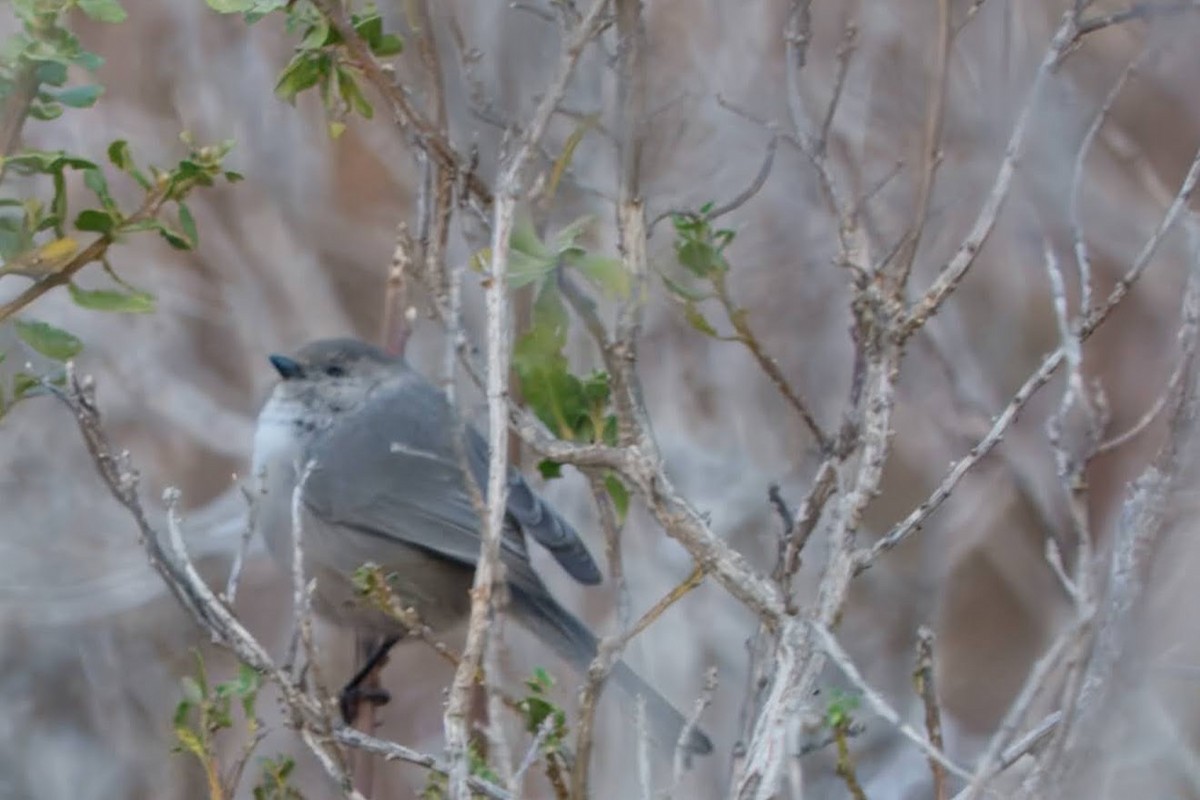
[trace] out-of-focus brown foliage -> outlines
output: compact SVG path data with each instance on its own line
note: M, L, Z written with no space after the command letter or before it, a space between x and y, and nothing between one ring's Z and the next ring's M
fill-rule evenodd
M124 274L160 297L156 315L128 318L85 312L51 293L37 308L87 341L81 368L96 375L112 437L132 451L152 493L171 483L184 488L192 546L222 581L244 510L230 476L246 469L256 405L272 379L264 355L323 334L376 335L395 223L409 211L419 173L385 112L331 142L311 97L290 108L271 95L289 43L279 26L219 17L194 0L127 0L129 24L78 28L88 45L108 60L100 75L109 90L96 109L26 126L27 142L99 155L111 138L130 138L138 152L166 161L183 127L202 139L237 138L233 164L248 180L194 198L202 245L189 255L143 240L114 254ZM199 635L148 570L129 521L102 488L62 407L28 401L4 420L0 512L0 797L202 797L202 784L183 759L169 755L170 717L187 648ZM882 494L869 506L868 528L879 533L911 510L977 439L1025 376L1058 341L1043 262L1043 242L1069 253L1067 199L1077 145L1116 75L1146 46L1157 53L1131 81L1097 140L1083 185L1083 216L1102 296L1152 232L1200 142L1198 19L1184 15L1100 31L1049 80L1005 211L963 287L912 345L901 376L894 442ZM923 712L909 682L916 627L929 623L938 633L937 672L949 752L969 764L1070 607L1043 556L1046 540L1066 535L1065 509L1044 424L1062 388L1058 379L1040 392L998 450L963 482L925 529L858 580L839 635L869 680L915 722ZM668 0L647 4L651 121L643 162L650 215L734 197L756 173L771 135L717 100L780 123L787 119L782 0ZM695 334L661 295L649 310L642 370L656 431L679 487L737 548L768 570L778 527L765 492L776 481L791 499L802 497L819 457L806 433L745 351ZM764 190L732 215L731 288L784 371L831 427L851 373L845 278L831 262L835 232L808 161L782 145ZM873 246L886 253L910 221L935 24L934 3L817 3L800 94L813 115L827 104L845 14L855 15L860 33L829 147L863 196L901 162L905 165L864 207ZM1191 623L1197 557L1189 497L1178 496L1152 581L1134 682L1104 731L1105 757L1091 766L1102 797L1198 797L1200 643ZM1028 0L991 0L952 43L943 158L913 284L926 287L974 219L1061 9ZM721 683L707 723L719 754L699 762L679 796L710 797L724 783L745 687L750 614L711 584L673 608L628 654L635 666L681 707L689 707L714 663ZM1085 346L1087 370L1105 389L1116 433L1137 419L1162 390L1172 369L1187 248L1178 230L1112 320ZM505 3L434 3L439 29L453 12L481 57L472 70L499 112L517 120L556 57L557 37L545 20ZM437 656L417 643L397 652L384 679L393 696L382 732L414 747L438 748L441 692L450 674ZM928 797L927 760L881 721L867 717L867 732L852 741L867 796L876 799ZM635 611L643 609L691 570L684 552L635 509L625 551ZM1104 547L1129 482L1162 440L1161 420L1129 444L1097 459L1088 474L1094 529ZM283 647L290 597L286 579L256 551L237 605L268 644ZM613 147L596 132L583 138L560 194L563 222L615 191ZM441 36L455 142L479 145L482 174L492 174L502 132L470 112L464 74L448 35ZM616 713L602 714L596 797L627 796L634 779ZM568 94L570 108L588 113L612 90L611 74L593 53ZM610 592L572 588L548 567L555 589L602 630L612 624ZM602 547L582 480L548 485L545 490ZM845 796L828 755L810 755L806 798ZM436 370L439 344L435 323L420 320L411 351L416 362ZM388 766L379 796L406 796L425 780L419 769ZM513 676L548 658L529 638L511 630ZM349 671L351 644L341 633L322 633L333 675ZM815 539L801 575L801 599L823 560ZM651 238L652 259L672 258L667 223ZM556 153L576 123L558 117L547 144ZM321 775L302 766L307 797L328 796ZM468 286L468 334L479 331L478 286ZM283 730L265 741L264 751L297 749ZM449 258L462 262L471 252L456 231ZM972 4L953 2L956 20Z

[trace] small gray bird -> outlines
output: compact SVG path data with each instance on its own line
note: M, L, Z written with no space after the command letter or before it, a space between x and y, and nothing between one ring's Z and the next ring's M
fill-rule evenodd
M469 592L481 549L480 522L462 471L449 408L443 393L403 361L357 339L331 339L309 343L292 356L272 355L269 359L282 378L259 415L254 445L253 471L265 473L265 494L257 518L271 555L290 573L292 554L292 496L305 464L313 464L301 492L305 569L316 582L314 609L324 618L390 644L404 635L404 627L357 596L352 584L352 573L366 562L378 563L392 578L392 589L434 632L450 628L469 617ZM573 578L589 586L602 581L596 563L572 526L532 491L520 474L509 472L506 527L500 549L514 617L578 669L584 670L597 653L597 639L585 625L554 600L531 565L525 535L542 545ZM652 734L666 746L674 746L684 726L683 715L623 663L617 663L612 674L616 685L631 697L644 696ZM487 491L488 446L477 430L466 428L465 461L482 493ZM710 753L711 741L696 729L686 744L693 753Z

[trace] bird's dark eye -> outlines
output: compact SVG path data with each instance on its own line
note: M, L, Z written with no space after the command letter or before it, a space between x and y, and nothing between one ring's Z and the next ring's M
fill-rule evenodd
M337 378L343 377L347 374L344 368L338 365L330 365L325 368L324 372L327 376Z

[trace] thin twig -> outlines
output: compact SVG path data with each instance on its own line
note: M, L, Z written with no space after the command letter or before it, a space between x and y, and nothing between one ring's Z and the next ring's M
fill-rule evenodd
M738 308L729 293L725 274L719 271L712 281L716 296L735 331L734 338L749 351L762 370L797 414L814 438L822 453L828 453L832 446L832 441L819 425L805 400L791 385L774 358L767 354L761 342L750 327L745 309Z
M895 290L901 297L912 270L926 223L938 167L942 159L940 150L945 111L944 105L949 73L948 66L951 42L950 0L938 0L937 41L933 49L934 61L932 75L926 90L927 94L921 156L923 160L912 220L900 251L896 258Z
M957 251L921 298L913 303L901 324L899 334L905 340L922 327L954 290L974 263L979 252L992 231L1000 211L1008 195L1021 151L1043 88L1053 68L1075 39L1075 29L1072 14L1066 13L1054 35L1011 132L1000 168L981 209L970 231Z
M241 491L247 507L247 518L233 560L222 599L231 607L235 604L238 585L250 542L256 530L260 503L266 491L265 482L265 473L261 472L251 477L254 487L253 491L242 485Z
M928 758L956 776L967 780L971 780L971 773L954 763L941 749L906 723L895 710L865 679L833 635L824 625L814 624L813 630L829 657L859 690L878 715L882 717L898 730L903 736L915 744Z
M829 136L834 118L842 96L848 74L852 56L857 40L857 24L848 11L841 38L836 54L837 65L832 94L816 139L811 148L818 158L826 157Z
M1108 93L1083 138L1075 158L1068 203L1068 217L1074 242L1074 251L1081 282L1081 295L1080 306L1084 314L1090 313L1092 305L1092 268L1079 207L1085 162L1094 141L1107 118L1120 93L1126 84L1152 52L1151 48L1146 48L1124 68Z
M1199 9L1200 4L1193 0L1186 2L1148 2L1135 4L1125 10L1110 13L1080 21L1078 27L1078 36L1084 36L1111 26L1118 25L1131 20L1147 20L1157 17L1168 16Z
M707 670L701 692L694 704L691 712L688 716L677 740L674 752L672 767L672 788L669 794L674 796L683 777L689 758L688 742L699 727L700 720L705 711L711 703L717 687L717 669L714 665Z
M934 679L934 633L929 627L921 626L917 632L917 657L913 677L915 689L922 702L924 708L926 729L931 746L939 751L944 751L941 716ZM946 800L947 790L945 768L935 759L929 758L930 768L933 779L933 800Z
M702 216L705 221L713 221L736 210L746 204L762 189L770 175L777 150L779 135L772 135L768 142L766 153L761 166L749 185L728 202L712 209ZM648 226L648 235L652 235L655 228L661 221L669 217L678 216L689 216L690 212L677 209L670 209L655 216Z

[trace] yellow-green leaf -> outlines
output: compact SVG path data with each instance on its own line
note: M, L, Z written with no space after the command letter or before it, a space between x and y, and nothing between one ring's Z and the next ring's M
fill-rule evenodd
M149 313L155 309L154 297L150 294L139 292L120 292L108 290L82 290L73 283L68 285L69 292L74 302L81 307L95 310L122 313Z

